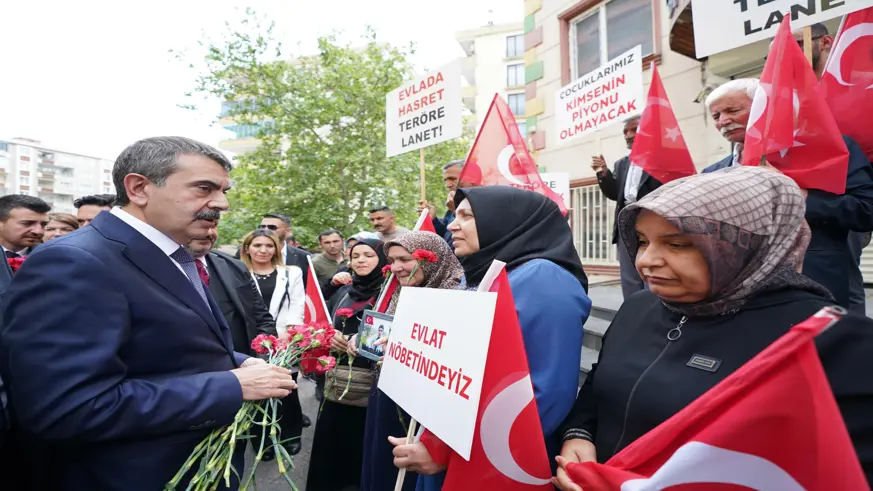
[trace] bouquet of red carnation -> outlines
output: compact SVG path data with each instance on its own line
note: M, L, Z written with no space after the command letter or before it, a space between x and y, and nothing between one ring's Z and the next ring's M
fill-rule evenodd
M22 265L25 259L24 257L17 257L13 258L8 258L7 261L9 265L13 272L14 273L18 271Z
M180 470L166 486L165 490L174 490L193 467L198 465L198 470L185 490L208 491L216 489L222 481L229 487L231 472L240 476L241 486L239 491L244 491L252 484L256 469L268 449L272 447L275 452L279 473L292 488L296 489L287 472L294 467L292 459L280 440L279 409L280 399L269 399L265 401L245 401L231 425L212 431L194 450ZM268 363L285 368L299 367L304 373L324 374L336 365L336 359L329 356L331 340L335 334L334 328L327 323L311 323L306 325L296 326L289 330L290 340L286 343L273 336L261 334L252 341L251 348L260 355L265 355ZM261 443L250 472L245 480L231 464L238 440L245 442L260 431ZM269 434L269 444L265 441Z

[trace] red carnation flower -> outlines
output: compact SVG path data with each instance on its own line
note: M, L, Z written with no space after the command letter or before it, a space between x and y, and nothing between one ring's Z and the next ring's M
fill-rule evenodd
M7 261L9 265L13 272L14 273L18 271L22 265L25 259L25 258L21 257L17 257L15 258L8 258Z
M306 357L300 360L300 367L302 371L306 374L312 373L316 371L316 370L319 365L317 358Z
M354 311L352 309L348 308L345 308L337 310L335 315L343 319L347 319L353 316L354 315Z
M251 348L258 354L268 354L272 350L278 347L280 341L274 336L270 335L260 334L254 338L251 344Z
M331 356L322 356L317 359L317 365L315 369L316 374L324 374L336 366L336 358Z
M437 255L430 251L422 249L417 249L412 253L412 257L417 260L430 263L436 263L438 259Z
M387 265L383 267L381 271L382 271L383 276L388 276L391 272L391 265Z

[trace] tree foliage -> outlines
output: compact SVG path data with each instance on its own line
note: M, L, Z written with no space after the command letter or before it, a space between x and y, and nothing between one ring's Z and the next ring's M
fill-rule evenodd
M236 104L222 123L258 126L259 147L254 152L239 155L232 176L233 188L228 196L232 207L221 223L220 241L233 242L255 227L265 212L280 212L291 216L296 237L306 245L315 245L317 232L332 227L349 234L368 229L367 210L385 204L396 211L400 225L411 227L415 222L420 195L418 151L387 159L385 137L386 94L414 76L408 57L413 48L400 49L379 41L375 32L369 28L359 44L341 43L335 35L320 38L316 55L291 57L275 39L273 24L262 22L254 12L248 11L245 20L221 39L204 41L205 65L198 75L195 92ZM441 179L441 165L450 160L463 159L469 149L470 136L426 148L427 197L441 207L446 195Z

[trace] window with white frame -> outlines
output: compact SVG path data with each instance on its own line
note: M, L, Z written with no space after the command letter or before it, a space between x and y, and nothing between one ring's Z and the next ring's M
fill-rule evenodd
M524 34L509 36L506 39L506 58L512 58L519 57L523 56L524 50Z
M525 93L519 93L517 94L509 94L507 97L507 101L511 111L517 117L522 117L525 112Z
M520 133L523 138L527 138L527 131L526 122L524 121L516 121L518 129L519 129Z
M570 22L571 68L571 78L575 79L595 69L601 65L639 44L642 48L643 57L654 53L654 33L652 0L608 0L587 11Z
M525 77L524 64L522 63L517 64L507 65L507 81L506 85L509 87L516 87L524 85L524 75Z

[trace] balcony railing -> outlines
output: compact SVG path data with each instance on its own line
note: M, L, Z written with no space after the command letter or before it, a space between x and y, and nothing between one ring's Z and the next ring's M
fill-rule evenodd
M571 221L575 245L583 264L613 266L618 265L615 246L611 243L613 227L615 203L603 196L597 184L571 189Z

